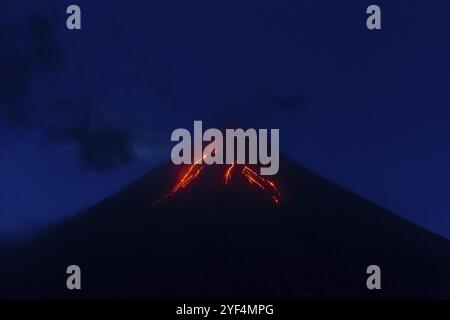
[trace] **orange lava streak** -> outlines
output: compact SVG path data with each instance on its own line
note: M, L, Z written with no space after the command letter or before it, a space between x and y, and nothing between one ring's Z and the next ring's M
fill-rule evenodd
M199 167L194 173L191 173L192 171L190 168L189 173L185 174L182 179L172 188L171 192L174 193L185 187L200 174L201 170L205 167Z
M204 165L199 165L200 162L205 159L205 155L202 158L198 160L194 163L189 166L189 168L186 173L182 175L182 176L171 190L171 191L164 195L164 196L153 203L152 206L154 206L162 202L162 201L166 201L170 199L173 195L173 194L186 187L199 175L204 167Z
M278 188L274 182L263 177L249 167L244 165L241 174L245 177L249 184L254 185L265 192L270 192L272 201L277 205L281 202L281 194ZM177 192L182 189L187 187L190 183L200 175L205 166L205 165L199 163L206 158L204 156L200 159L190 165L185 173L181 176L173 187L168 193L158 200L154 202L152 206L156 205L163 201L167 201ZM231 180L233 172L236 166L234 163L227 168L223 177L224 184L229 184Z
M247 166L244 166L242 173L247 179L250 184L255 184L260 188L264 190L266 190L266 188L270 188L274 194L272 198L275 204L280 204L279 203L281 199L281 194L274 182L270 180L264 178L260 175Z
M187 186L191 181L197 177L203 168L204 166L199 167L198 169L194 171L194 168L200 163L201 159L200 159L190 166L188 170L181 178L176 185L172 188L171 192L174 193L183 188Z
M227 184L230 182L231 178L231 174L235 165L234 162L226 171L225 175L224 176L224 183Z
M265 189L265 187L255 179L249 175L246 175L244 174L247 179L248 180L250 184L255 184L262 189Z

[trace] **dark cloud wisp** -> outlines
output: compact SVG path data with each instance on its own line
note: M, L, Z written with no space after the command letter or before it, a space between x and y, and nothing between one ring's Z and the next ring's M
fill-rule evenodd
M91 169L102 171L129 163L135 159L133 148L132 133L124 127L118 128L109 121L105 121L100 109L95 106L99 104L93 94L82 92L77 95L68 97L58 89L60 85L59 79L64 77L63 50L59 47L55 32L54 24L49 17L35 14L27 14L22 20L12 23L0 22L0 121L8 125L13 132L18 129L39 130L53 142L75 144L80 158L85 166ZM34 87L37 83L50 82L52 89L44 93L35 91ZM168 97L172 100L171 94L163 90L161 94Z

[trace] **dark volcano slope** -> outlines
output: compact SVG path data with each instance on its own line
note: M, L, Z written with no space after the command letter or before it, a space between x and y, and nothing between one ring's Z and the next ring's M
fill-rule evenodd
M0 298L171 298L175 299L194 298L276 298L285 299L348 298L450 298L450 245L449 241L412 224L344 189L284 159L276 179L286 202L276 207L266 195L237 177L228 187L220 183L214 167L209 167L187 188L176 194L171 200L153 207L149 205L170 189L176 179L178 168L168 165L151 172L138 181L71 220L48 231L27 244L2 254L0 286ZM66 267L73 263L82 268L82 291L66 290ZM366 288L366 267L372 264L380 265L382 273L382 289L370 291Z

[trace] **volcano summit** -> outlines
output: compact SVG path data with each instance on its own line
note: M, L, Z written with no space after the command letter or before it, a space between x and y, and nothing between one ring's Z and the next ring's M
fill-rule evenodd
M225 181L229 167L225 165L205 166L186 188L181 188L166 201L154 206L150 205L176 186L180 178L179 166L168 164L152 171L124 189L62 224L44 232L36 238L16 248L3 249L0 253L3 259L0 269L0 298L94 298L185 299L189 298L210 299L329 299L450 298L450 241L417 226L288 160L282 158L282 165L274 183L282 195L283 203L275 206L272 198L255 184L250 184L244 167L235 167L231 180ZM66 290L66 268L74 263L82 269L81 290ZM367 268L372 264L381 268L381 290L367 290Z
M174 130L171 136L171 141L179 141L179 143L173 147L171 154L171 159L174 164L201 164L205 163L209 165L214 164L223 164L225 155L225 163L230 165L235 163L240 164L246 164L246 156L248 156L248 164L259 164L265 166L260 168L260 175L275 175L279 169L279 129L271 129L270 132L271 139L268 143L268 129L259 129L258 132L254 129L250 128L245 131L242 129L226 129L225 140L222 133L219 129L211 128L202 133L202 121L194 121L194 158L191 157L191 137L190 132L186 129L181 128ZM204 141L208 142L211 141L204 149L203 146ZM269 155L269 145L271 151Z

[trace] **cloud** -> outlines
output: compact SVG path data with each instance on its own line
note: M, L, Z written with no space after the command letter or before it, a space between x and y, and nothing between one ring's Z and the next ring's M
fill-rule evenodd
M114 167L123 165L135 160L135 156L130 135L128 131L107 126L94 128L79 126L75 126L68 131L68 138L77 143L81 157L84 164L93 169L103 171Z
M106 121L99 107L99 103L94 94L84 92L74 97L72 92L64 92L61 88L59 79L64 68L62 50L58 45L52 20L48 17L29 13L19 21L7 23L0 21L0 120L8 125L11 130L23 129L30 130L41 130L50 140L60 143L72 143L76 145L81 162L90 169L102 171L126 164L135 159L132 136L131 132L125 128L118 128L110 121ZM160 93L170 99L170 93L163 90ZM45 82L51 89L44 92L35 92L46 88Z
M20 127L32 125L34 111L28 100L30 95L32 82L40 75L55 69L60 64L61 53L56 44L54 37L54 31L52 26L48 19L31 14L27 14L22 24L0 23L0 84L0 114L8 123L14 127Z
M47 137L53 141L75 143L80 159L85 166L91 169L99 171L106 171L110 169L130 163L136 159L133 144L134 135L127 128L118 128L103 118L103 114L94 107L98 102L93 95L87 95L72 99L64 99L53 102L49 106L50 114L55 117L49 118L46 128Z

